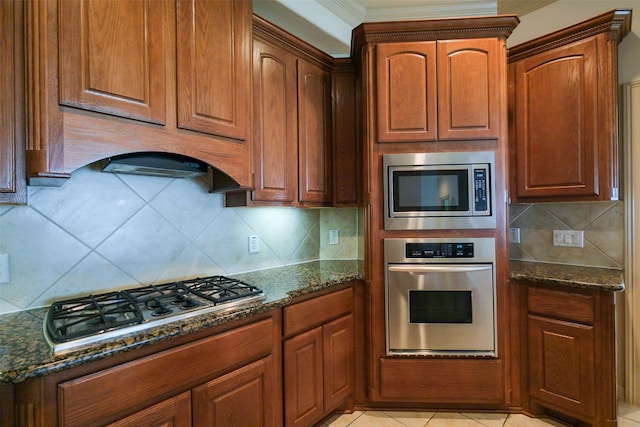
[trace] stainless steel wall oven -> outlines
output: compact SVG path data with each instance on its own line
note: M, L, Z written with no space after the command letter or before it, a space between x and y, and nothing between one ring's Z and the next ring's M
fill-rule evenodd
M430 355L481 356L497 356L496 333L496 297L495 238L407 238L403 239L385 239L384 244L386 275L386 339L388 355L419 354Z

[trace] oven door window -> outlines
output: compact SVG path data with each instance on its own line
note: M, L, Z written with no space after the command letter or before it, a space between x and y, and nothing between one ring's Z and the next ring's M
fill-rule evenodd
M442 291L422 290L409 290L409 322L413 324L418 323L426 323L469 324L473 322L472 309L472 292L467 290Z
M469 171L465 169L439 169L435 170L393 170L393 202L394 212L415 212L419 211L428 212L469 211Z

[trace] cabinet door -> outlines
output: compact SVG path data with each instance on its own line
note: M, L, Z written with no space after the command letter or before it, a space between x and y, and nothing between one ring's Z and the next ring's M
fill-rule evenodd
M0 1L0 202L17 203L27 203L26 179L24 164L25 137L24 130L24 69L23 30L22 26L23 14L23 0Z
M500 64L506 61L503 44L498 38L491 39L469 39L438 42L438 139L444 140L459 139L491 139L500 137L500 113L505 106L500 105L501 93L507 87L504 83L505 70L500 70Z
M330 73L322 68L302 60L298 60L298 137L299 159L299 202L319 205L331 203L331 123L330 119L331 97L331 90Z
M133 414L114 423L108 424L108 427L191 427L192 423L191 418L191 392L186 392L161 402L148 408Z
M59 2L60 78L60 104L112 114L159 124L165 124L165 103L166 91L165 64L167 60L164 33L165 29L170 27L165 7L161 7L151 0L119 0L113 1L84 0Z
M311 425L323 416L323 331L321 326L284 341L284 385L285 407L285 425L289 427L294 426L306 426Z
M254 40L254 152L255 190L252 194L252 201L272 201L293 204L297 201L298 155L297 138L297 81L296 58L286 51L261 40Z
M323 326L324 384L324 409L325 413L334 409L343 403L353 393L355 378L355 371L354 328L353 315L350 314Z
M529 393L532 398L548 407L567 410L571 413L590 417L594 416L594 393L595 389L594 334L593 327L585 325L557 320L533 315L528 315L528 321Z
M595 38L590 38L513 63L515 80L515 100L516 150L517 162L515 166L517 197L589 196L598 194L597 169L605 166L597 164L597 126L606 124L597 121L597 48Z
M241 140L247 140L250 121L251 41L251 24L252 8L250 1L209 1L179 0L178 5L177 33L177 67L178 127Z
M281 414L277 412L277 401L272 397L279 393L273 380L273 362L270 356L231 372L206 384L193 389L193 425L199 426L235 427L256 426L275 426Z
M433 141L437 139L437 95L436 62L436 42L408 42L404 43L381 43L376 46L376 73L378 133L377 138L379 142Z

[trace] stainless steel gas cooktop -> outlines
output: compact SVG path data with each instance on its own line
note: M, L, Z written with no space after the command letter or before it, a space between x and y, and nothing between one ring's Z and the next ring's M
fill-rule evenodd
M264 292L258 288L238 280L220 276L212 276L189 280L142 287L59 301L51 305L44 319L44 333L54 355L58 355L83 349L102 341L157 326L203 314L230 310L264 300Z

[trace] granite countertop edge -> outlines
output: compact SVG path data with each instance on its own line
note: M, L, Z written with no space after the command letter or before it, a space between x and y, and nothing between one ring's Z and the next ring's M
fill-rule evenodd
M510 278L516 280L526 280L532 282L604 291L610 291L615 292L624 291L625 287L624 276L624 270L618 269L580 266L524 261L520 261L510 260Z
M0 315L0 384L16 384L32 378L40 377L100 360L113 355L131 351L142 347L238 320L291 304L298 297L364 278L362 261L354 260L337 260L333 261L317 261L245 273L227 275L261 287L265 292L265 298L263 302L221 313L210 313L171 323L96 344L89 348L58 356L52 356L43 334L43 322L47 308L34 309Z

